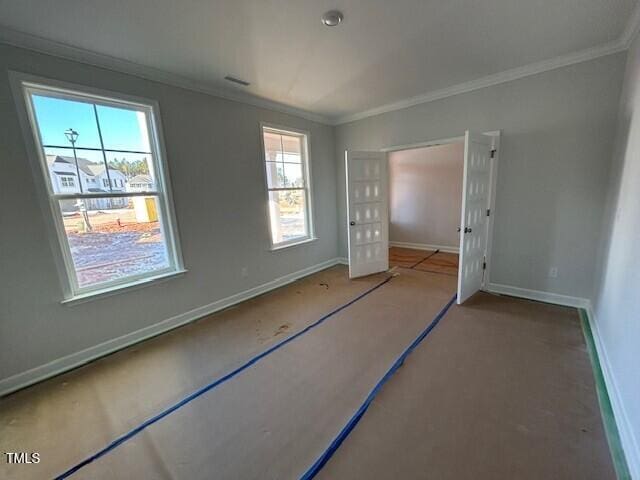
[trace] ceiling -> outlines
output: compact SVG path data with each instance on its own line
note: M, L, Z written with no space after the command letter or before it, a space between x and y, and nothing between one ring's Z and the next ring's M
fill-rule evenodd
M13 30L161 70L222 91L242 92L337 121L361 112L519 67L619 41L634 11L636 0L379 0L0 0L0 26ZM334 8L343 10L345 21L336 28L324 27L320 21L321 13ZM236 86L223 79L227 74L252 82L249 87Z

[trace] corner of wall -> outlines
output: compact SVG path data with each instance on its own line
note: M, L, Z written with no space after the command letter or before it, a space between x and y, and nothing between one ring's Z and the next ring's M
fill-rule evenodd
M604 388L610 403L612 417L617 431L613 432L607 431L608 438L614 462L619 479L625 479L640 478L640 449L627 413L605 345L601 336L593 306L591 302L584 308L595 348L595 361L598 365L604 380ZM603 421L607 430L606 412L603 407Z

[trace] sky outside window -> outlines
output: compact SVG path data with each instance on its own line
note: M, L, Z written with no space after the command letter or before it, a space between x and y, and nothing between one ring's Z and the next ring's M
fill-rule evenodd
M35 94L32 98L43 145L72 146L63 133L71 127L79 134L76 143L76 148L101 148L100 139L93 104ZM96 105L105 149L150 152L145 113L141 111Z

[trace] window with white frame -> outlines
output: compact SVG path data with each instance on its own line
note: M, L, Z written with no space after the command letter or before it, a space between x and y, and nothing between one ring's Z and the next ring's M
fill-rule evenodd
M268 200L271 237L272 246L276 248L298 243L313 238L313 231L310 186L310 178L308 154L308 137L306 133L286 130L262 125L262 135Z
M74 187L75 185L75 183L73 177L67 176L61 176L60 179L61 181L61 185L64 187Z
M66 295L71 298L124 287L179 272L182 268L168 190L166 171L159 144L155 104L99 95L24 80L22 84L28 114L46 190L68 279ZM127 189L128 180L142 174L153 180L151 188L136 188L134 192ZM59 189L54 177L63 174L61 185L65 189ZM122 188L114 189L118 179Z

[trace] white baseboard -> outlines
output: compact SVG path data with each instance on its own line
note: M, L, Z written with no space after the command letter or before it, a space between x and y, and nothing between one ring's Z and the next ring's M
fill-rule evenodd
M493 283L489 283L485 290L490 292L538 301L554 304L579 308L588 308L590 302L587 298L569 296L547 292Z
M442 252L449 253L459 253L459 246L450 246L430 244L390 241L389 244L391 246L421 250L438 250Z
M244 291L167 319L155 324L88 348L4 379L0 380L0 396L7 394L65 372L99 358L201 318L285 285L301 278L338 264L342 264L344 259L340 258L335 258L316 265L300 270Z
M623 450L624 450L628 468L632 479L640 479L640 441L635 436L627 413L623 403L607 352L598 328L595 313L590 302L586 308L589 322L606 387L609 397Z
M337 263L344 265L349 265L349 261L347 257L339 257L336 259Z

